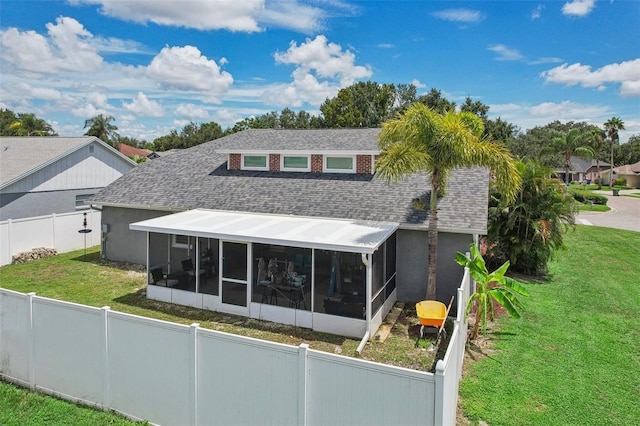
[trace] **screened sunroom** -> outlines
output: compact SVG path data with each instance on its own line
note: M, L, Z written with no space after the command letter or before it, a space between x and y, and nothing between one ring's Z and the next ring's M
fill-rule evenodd
M376 331L396 300L396 223L245 213L214 210L195 209L130 224L130 230L147 232L147 260L148 276L147 297L151 299L299 326L350 337L367 338Z

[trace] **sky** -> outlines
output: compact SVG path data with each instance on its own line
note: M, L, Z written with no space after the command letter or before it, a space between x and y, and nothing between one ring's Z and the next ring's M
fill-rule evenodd
M99 114L112 115L120 135L149 141L192 123L217 122L224 129L245 118L287 108L317 114L323 101L354 82L413 83L421 94L434 88L459 105L468 97L490 106L489 118L500 118L518 126L522 132L551 122L584 121L600 126L613 116L621 118L627 129L619 133L623 144L631 135L640 135L640 0L494 1L200 0L72 0L64 1L0 0L0 107L34 114L50 123L61 136L84 135L84 121Z

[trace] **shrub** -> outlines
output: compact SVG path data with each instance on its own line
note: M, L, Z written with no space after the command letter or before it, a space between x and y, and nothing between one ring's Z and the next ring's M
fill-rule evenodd
M613 186L622 186L622 187L626 186L626 180L623 178L615 178L617 179L613 179L612 184L613 182Z
M594 193L593 192L578 188L569 188L569 191L576 201L583 203L588 203L592 202L596 204L606 205L608 200L606 196Z

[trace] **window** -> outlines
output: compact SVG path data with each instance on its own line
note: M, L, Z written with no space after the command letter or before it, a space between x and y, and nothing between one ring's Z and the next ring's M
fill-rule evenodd
M281 170L286 171L310 171L309 160L309 156L292 156L284 155L280 157L282 158Z
M75 209L78 210L82 210L89 209L91 205L83 203L94 195L92 192L92 194L88 194L76 195L75 200Z
M242 169L247 170L268 170L267 155L242 155Z
M324 167L324 172L347 173L355 173L354 162L354 156L348 156L345 157L341 156L325 156Z
M190 237L185 235L172 235L172 247L177 248L182 248L187 249L191 248L190 239Z

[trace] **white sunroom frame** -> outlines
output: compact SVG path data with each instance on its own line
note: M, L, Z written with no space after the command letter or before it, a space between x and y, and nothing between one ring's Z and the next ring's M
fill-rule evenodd
M175 234L234 242L247 243L251 257L252 244L256 243L355 253L361 254L363 263L366 267L366 320L362 320L326 314L281 308L251 302L251 286L248 284L248 313L250 317L297 325L320 331L353 337L362 338L363 343L375 332L383 320L383 315L372 319L372 256L398 228L398 223L250 213L217 210L195 209L129 224L131 230L147 232L147 269L149 269L149 233ZM155 286L147 286L147 297L168 302L235 314L244 314L221 305L219 296ZM385 307L378 312L390 310L395 300L395 295L385 302ZM199 238L195 238L195 253L199 253ZM200 268L198 255L196 257L196 271ZM247 270L251 277L251 261ZM314 284L312 275L311 289Z

